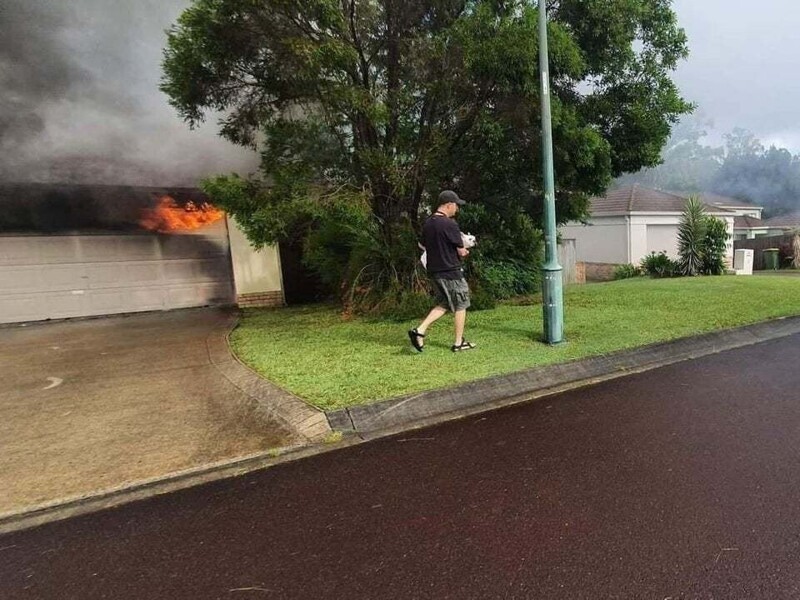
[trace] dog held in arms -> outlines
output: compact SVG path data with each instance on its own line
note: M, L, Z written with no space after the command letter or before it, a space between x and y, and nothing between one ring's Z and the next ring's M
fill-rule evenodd
M472 248L476 245L477 241L475 236L469 233L461 233L464 248L468 249ZM422 263L423 267L427 269L427 253L424 247L420 243L419 246L423 251L419 261Z

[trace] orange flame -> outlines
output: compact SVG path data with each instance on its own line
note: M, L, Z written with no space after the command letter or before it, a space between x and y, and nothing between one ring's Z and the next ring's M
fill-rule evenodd
M199 207L192 202L188 202L184 207L180 207L172 197L166 195L161 197L159 204L156 208L144 210L140 225L147 230L161 232L168 232L182 230L193 230L218 221L223 217L224 213L207 203L203 203Z

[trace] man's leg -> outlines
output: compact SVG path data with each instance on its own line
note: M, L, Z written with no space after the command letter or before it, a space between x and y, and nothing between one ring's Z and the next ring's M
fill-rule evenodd
M418 327L408 331L408 333L412 346L419 352L423 352L425 334L429 326L444 315L447 311L446 309L440 306L436 306L428 315Z
M467 282L462 279L454 284L453 296L454 316L455 341L452 348L454 352L471 349L475 347L474 343L464 341L464 333L466 318L466 311L470 305L469 290Z
M457 346L461 345L463 341L463 335L465 327L466 315L466 309L454 311L455 336L455 340L454 345Z
M429 327L436 321L447 313L447 309L440 306L437 306L432 309L428 315L423 321L417 328L417 330L419 333L424 335Z

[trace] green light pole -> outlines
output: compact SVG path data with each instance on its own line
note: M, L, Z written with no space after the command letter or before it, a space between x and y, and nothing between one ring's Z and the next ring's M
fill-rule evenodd
M551 345L563 342L563 299L562 268L558 262L556 218L555 211L555 195L549 79L549 58L548 53L546 0L539 0L539 50L541 90L542 136L544 190L544 206L545 262L543 266L543 299L544 341Z

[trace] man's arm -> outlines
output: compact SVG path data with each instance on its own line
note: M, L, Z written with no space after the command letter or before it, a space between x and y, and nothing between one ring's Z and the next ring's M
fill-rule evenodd
M451 225L447 230L448 239L456 248L458 255L462 259L469 255L469 250L464 247L464 244L460 229L455 221L450 220Z

